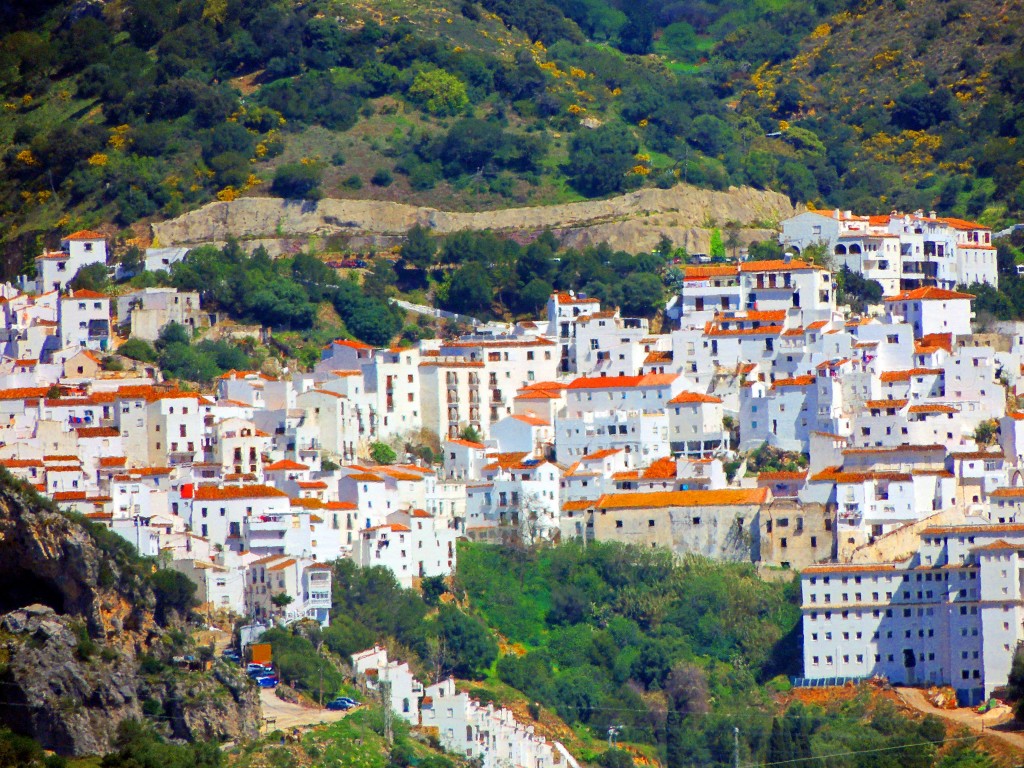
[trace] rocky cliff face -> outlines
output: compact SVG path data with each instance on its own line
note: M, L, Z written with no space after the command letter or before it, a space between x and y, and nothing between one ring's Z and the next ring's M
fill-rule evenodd
M776 235L772 227L796 212L786 195L744 187L719 192L681 184L672 189L644 189L613 198L556 205L474 212L451 212L384 201L325 199L318 202L289 201L276 198L243 198L229 202L215 202L171 220L153 224L154 240L163 246L222 242L232 237L249 240L268 240L340 233L355 236L386 238L400 236L415 224L428 226L441 235L465 229L529 234L552 228L566 245L579 246L606 241L614 248L637 250L652 248L663 233L692 252L707 252L711 228L734 222L740 226L743 243Z
M260 715L258 692L237 669L217 666L210 672L181 671L168 664L177 637L153 619L154 595L145 583L145 568L113 534L96 533L37 502L7 479L0 479L0 723L39 741L44 747L69 756L107 752L122 720L150 718L169 735L178 738L236 738L257 733Z

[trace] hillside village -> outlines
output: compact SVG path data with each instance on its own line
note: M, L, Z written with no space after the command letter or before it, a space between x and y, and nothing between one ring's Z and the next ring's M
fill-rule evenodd
M79 268L107 261L107 242L99 232L75 232L38 258L37 280L0 288L3 322L0 368L0 464L66 510L96 521L195 582L204 613L231 612L265 624L331 620L331 561L348 557L360 566L385 566L406 588L455 571L457 539L491 542L615 541L800 572L805 681L886 677L894 682L951 684L965 703L979 702L1005 683L1024 624L1020 554L1024 549L1024 413L1016 408L1024 383L1024 324L1004 323L992 334L972 334L972 295L956 288L966 282L997 282L991 230L981 225L922 213L869 217L827 210L801 214L782 224L783 259L686 265L680 292L669 300L663 332L581 293L554 292L542 316L513 323L480 323L468 334L382 349L340 338L327 345L313 369L275 377L259 371L230 370L207 392L171 385L152 364L104 365L124 337L151 339L172 322L197 331L211 324L198 293L152 287L116 297L68 287ZM880 281L884 299L861 315L837 304L835 274L800 255L821 241L839 264ZM374 447L424 433L438 435L444 460L434 465L401 450L389 464ZM395 711L423 713L454 689L410 685ZM147 264L186 258L183 251L149 253ZM388 667L377 657L366 669Z

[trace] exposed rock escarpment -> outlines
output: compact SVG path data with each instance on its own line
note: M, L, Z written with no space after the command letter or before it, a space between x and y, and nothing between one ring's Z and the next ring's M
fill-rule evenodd
M257 691L237 669L217 666L209 672L180 670L167 663L181 639L154 621L155 598L145 581L145 567L114 534L91 530L27 496L6 479L0 482L0 723L39 741L46 748L68 756L108 752L122 720L149 718L169 735L178 738L236 738L257 732L260 713Z
M680 184L670 189L643 189L611 199L476 212L452 212L385 201L326 199L315 202L249 197L227 202L215 202L171 220L152 224L154 237L162 246L223 242L230 237L245 239L267 239L337 234L389 237L400 236L417 223L442 234L463 230L492 230L509 233L531 233L553 228L566 245L578 246L606 241L614 248L637 250L653 247L663 233L695 253L707 250L710 229L734 221L741 229L741 241L774 236L773 225L796 212L786 195L744 187L715 191Z

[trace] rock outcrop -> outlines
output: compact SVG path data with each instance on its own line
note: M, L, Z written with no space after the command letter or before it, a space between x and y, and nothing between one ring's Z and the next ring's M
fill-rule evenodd
M177 218L152 225L154 239L162 246L223 242L231 237L247 240L262 240L341 234L385 238L399 236L418 223L442 234L468 229L530 234L552 228L568 246L606 241L614 248L637 250L652 248L663 233L693 252L706 251L711 228L733 222L740 226L742 242L774 235L773 226L796 212L790 200L782 194L745 187L716 191L681 185L668 189L644 189L613 198L556 205L469 212L451 212L384 201L328 199L312 202L253 197L212 203Z
M257 733L260 716L258 691L236 668L217 665L210 671L183 671L167 663L174 651L173 634L154 620L155 597L145 582L145 566L114 533L91 529L53 510L5 477L0 482L0 723L63 755L103 754L109 750L120 723L126 719L149 719L174 738L232 739Z

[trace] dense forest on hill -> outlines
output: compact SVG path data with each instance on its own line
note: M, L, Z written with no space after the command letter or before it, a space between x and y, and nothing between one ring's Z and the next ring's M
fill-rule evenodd
M252 194L371 197L468 208L560 201L682 181L718 188L738 183L784 190L795 200L873 211L925 207L999 223L1024 208L1024 167L1018 143L1024 64L1016 1L995 11L974 0L894 0L861 6L848 0L730 0L662 3L651 0L461 0L449 7L423 0L273 0L122 0L4 4L0 56L0 221L4 239L37 248L37 234L112 221L123 227L152 216L171 216L209 200Z

